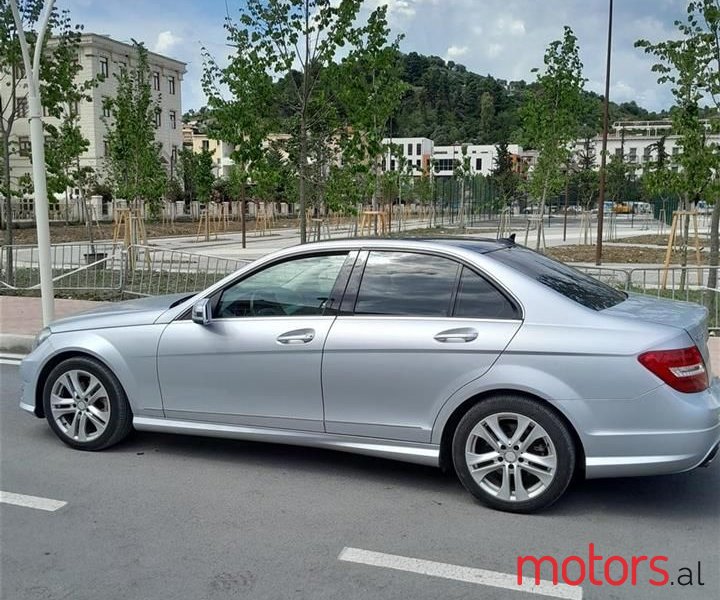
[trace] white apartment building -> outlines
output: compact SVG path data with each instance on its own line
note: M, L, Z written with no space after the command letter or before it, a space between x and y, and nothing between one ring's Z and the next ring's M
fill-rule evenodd
M398 151L392 152L392 147L402 151L403 162L411 168L410 173L415 176L419 176L426 172L433 165L432 175L438 177L450 177L454 175L456 167L464 162L465 157L469 159L470 174L487 176L491 174L494 167L497 150L495 145L458 144L441 146L434 144L433 140L426 138L411 137L407 138L384 138L381 143L387 148L383 162L383 168L387 171L394 171L398 169ZM508 148L509 152L517 157L522 157L523 151L518 144L509 144Z
M442 177L454 176L457 165L464 163L465 159L469 159L470 175L478 175L489 176L494 168L497 149L495 145L454 144L449 146L435 146L433 151L434 169L435 176ZM522 148L516 144L508 144L508 151L512 154L518 156L522 153Z
M107 154L107 128L103 119L110 115L104 107L104 99L114 96L117 87L116 74L123 68L132 68L136 61L136 54L133 46L101 35L89 33L81 36L79 47L79 58L82 68L78 75L80 82L99 75L105 79L89 92L92 98L89 102L85 101L70 109L79 111L79 123L83 135L89 142L89 148L80 158L80 166L93 168L102 180L104 161ZM149 51L148 56L151 84L154 96L159 100L159 109L156 119L156 138L162 145L162 155L169 172L174 171L177 161L177 154L183 143L182 125L181 83L186 70L186 63ZM12 136L20 149L19 157L16 153L11 159L11 175L14 180L26 173L31 173L29 126L27 115L28 106L26 97L18 96L16 101L19 115L14 124ZM26 89L21 83L18 89ZM53 117L46 117L49 122Z
M608 158L623 156L625 161L635 166L638 175L651 163L657 160L657 145L661 138L665 137L664 146L673 170L678 171L679 165L673 164L673 158L678 156L682 151L678 136L671 134L672 126L671 121L620 121L613 124L608 136L607 145ZM599 135L589 140L590 150L594 155L595 166L599 169L601 158L602 139ZM577 154L586 152L586 147L588 140L576 140L572 150ZM707 138L709 142L720 144L720 134L708 133Z
M429 168L432 158L434 142L431 139L420 137L410 137L406 138L384 138L381 143L387 148L383 158L383 170L388 171L397 171L400 167L400 154L405 167L415 176L420 176Z

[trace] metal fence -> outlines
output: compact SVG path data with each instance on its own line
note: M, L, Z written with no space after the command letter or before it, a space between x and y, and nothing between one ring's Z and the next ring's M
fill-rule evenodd
M145 296L199 291L237 270L250 261L214 257L179 251L139 245L124 248L122 244L95 243L52 245L51 258L54 286L57 291L91 296L95 294L108 298L131 296ZM39 254L36 245L14 245L0 247L0 293L31 293L40 288Z
M127 296L147 296L200 291L239 269L251 261L210 256L152 246L136 245L124 248L122 244L98 243L54 244L51 249L52 270L55 290L91 297L120 298ZM581 266L580 270L619 289L664 298L695 302L706 306L710 312L709 329L720 331L720 267L671 267L667 271L661 267L645 268L628 268ZM28 245L0 246L0 294L17 293L32 293L40 289L38 246ZM717 276L713 285L710 276L712 270Z

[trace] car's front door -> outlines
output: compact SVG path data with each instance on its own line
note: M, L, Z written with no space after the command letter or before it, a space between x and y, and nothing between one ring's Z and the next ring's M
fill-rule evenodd
M347 251L292 258L272 264L228 286L213 297L213 319L205 326L188 319L178 320L168 325L161 337L158 349L158 372L166 418L314 431L323 431L323 410L321 380L322 349L334 318L327 310L335 284L348 258Z
M471 268L444 256L396 251L363 252L356 263L341 310L328 336L323 361L323 384L326 432L422 442L429 442L435 418L444 402L461 387L485 374L508 344L522 323L519 307L486 278Z

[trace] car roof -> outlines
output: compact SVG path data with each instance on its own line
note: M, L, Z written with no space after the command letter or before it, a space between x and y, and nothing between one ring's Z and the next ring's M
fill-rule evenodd
M337 248L358 248L389 247L401 249L443 247L452 247L470 251L480 254L484 254L516 245L513 240L502 238L498 239L474 237L458 237L415 237L397 238L381 237L359 238L329 240L307 244L301 247L307 250L315 250ZM295 249L300 248L295 245Z

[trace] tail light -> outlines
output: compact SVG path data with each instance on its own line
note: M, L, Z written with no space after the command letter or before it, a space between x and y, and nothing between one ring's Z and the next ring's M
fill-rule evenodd
M638 358L640 363L663 381L676 390L685 393L701 392L709 387L709 381L703 358L696 345L685 349L652 351L641 354Z

